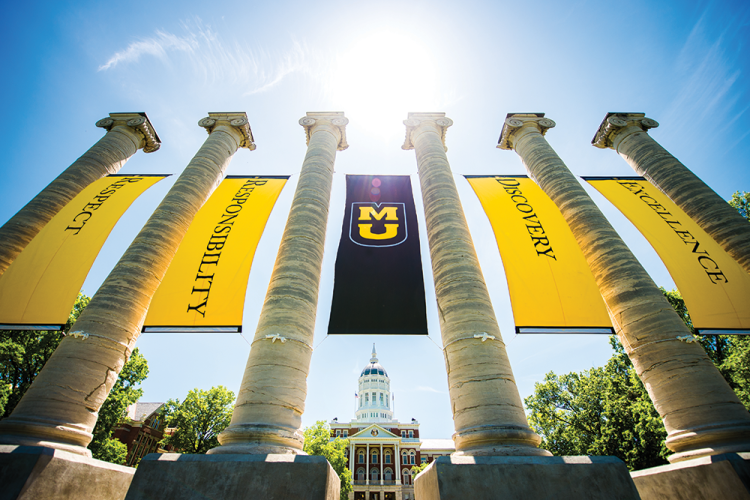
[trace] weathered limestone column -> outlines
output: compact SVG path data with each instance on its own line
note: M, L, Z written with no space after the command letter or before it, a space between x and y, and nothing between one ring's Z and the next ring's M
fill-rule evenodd
M732 256L746 271L750 273L750 223L706 184L666 150L647 133L648 129L660 126L656 121L645 117L644 113L608 113L591 143L598 148L611 148L618 152L638 174L644 177L662 191Z
M528 424L490 299L461 205L446 154L445 134L452 121L442 113L409 113L406 124L406 139L402 149L415 149L420 179L435 286L454 423L456 431L453 437L458 455L526 455L549 456L550 452L536 447L541 440Z
M196 213L220 182L233 154L240 147L255 149L245 113L211 113L198 123L209 131L209 137L191 161L101 286L75 324L75 330L66 336L35 380L10 417L0 422L0 443L50 447L91 457L91 453L86 447L91 439L98 411L131 353L139 336L151 300Z
M311 358L319 285L336 152L347 148L345 129L348 119L340 112L306 114L299 122L306 130L308 148L299 177L298 183L251 349L230 426L219 435L220 446L209 451L210 454L303 454L303 436L300 430L306 395L306 381Z
M698 343L685 341L693 339L690 332L666 300L656 285L576 179L543 136L555 123L539 114L509 114L502 131L498 148L517 151L530 175L558 207L571 229L589 264L608 309L618 336L664 422L668 434L666 445L676 453L668 458L672 463L702 456L750 450L750 416Z
M51 219L76 196L91 183L107 175L117 173L130 157L142 148L147 153L157 151L160 146L160 140L145 113L110 113L109 117L97 121L95 126L103 128L107 131L106 135L79 158L0 228L0 276L21 252Z

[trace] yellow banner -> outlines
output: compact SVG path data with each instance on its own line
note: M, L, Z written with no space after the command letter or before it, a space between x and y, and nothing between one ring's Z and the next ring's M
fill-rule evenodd
M0 329L29 329L58 330L64 326L77 296L94 261L115 224L137 197L166 176L128 175L110 175L91 184L62 209L42 230L23 251L0 278Z
M255 251L273 207L288 177L261 177L227 176L196 215L151 303L144 326L143 332L241 332L243 310L248 279Z
M750 276L702 229L664 194L642 177L605 178L585 177L587 181L620 210L639 230L654 248L667 268L682 296L689 311L694 327L704 333L748 333L741 331L750 329Z
M585 258L562 215L554 204L534 181L524 176L466 176L479 199L492 225L505 269L517 333L613 333L606 307Z

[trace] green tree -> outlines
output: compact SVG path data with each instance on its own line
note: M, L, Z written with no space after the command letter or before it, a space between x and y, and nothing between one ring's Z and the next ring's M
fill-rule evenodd
M39 331L5 330L0 332L0 419L9 416L61 341L64 335L68 333L90 300L85 294L79 293L62 332L58 331ZM137 387L148 375L148 364L136 348L123 369L110 394L101 407L98 420L93 432L93 439L89 446L94 458L124 465L127 445L110 438L114 427L122 417L127 406L137 401L143 391Z
M429 463L425 462L418 465L416 465L412 466L410 470L412 475L413 481L416 480L416 476L426 469L428 467Z
M132 353L130 358L123 367L116 382L99 411L98 419L93 431L93 438L88 447L92 452L93 458L119 464L125 465L127 450L126 444L111 438L114 428L123 417L128 407L138 401L144 391L138 387L147 376L149 372L148 363L137 347Z
M29 387L36 376L57 347L65 334L69 331L91 299L80 292L70 314L63 331L48 331L4 330L0 331L0 383L3 387L0 393L0 418L4 418L10 415Z
M303 432L304 436L304 440L303 451L310 455L324 456L331 465L339 477L341 482L340 499L347 500L349 492L353 490L351 482L352 476L351 472L347 467L347 458L345 452L349 444L348 440L337 437L332 440L330 426L324 421L317 421L315 425L305 428Z
M727 202L736 209L744 217L750 221L750 192L744 192L737 191L732 196L732 198Z
M198 454L204 454L209 450L219 445L217 436L230 424L235 397L234 393L223 386L217 386L207 391L196 388L190 391L182 403L177 399L171 399L166 403L163 412L167 426L176 429L172 435L165 437L162 441L162 446L171 445L183 453Z
M710 358L735 392L744 406L750 410L750 336L740 335L696 335ZM676 290L668 291L661 287L665 296L688 326L694 332L690 316L680 292Z
M611 343L615 353L605 366L559 376L551 372L546 375L544 382L535 384L535 393L524 400L529 412L529 422L542 438L541 446L556 455L612 455L622 459L631 470L637 470L667 463L666 458L669 452L665 445L666 433L660 418L622 347L613 335Z

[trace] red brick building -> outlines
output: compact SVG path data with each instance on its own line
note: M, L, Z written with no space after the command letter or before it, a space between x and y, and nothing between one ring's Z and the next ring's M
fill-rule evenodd
M353 491L349 500L414 500L413 480L410 469L414 465L433 461L436 457L449 455L456 450L451 439L420 439L419 423L415 418L405 424L393 418L393 397L390 391L390 380L384 368L379 364L374 345L370 364L363 369L358 381L357 408L355 419L347 423L339 423L336 418L331 422L332 438L341 437L350 440L347 455L353 479Z
M116 427L113 433L113 437L126 444L128 449L126 465L133 466L137 464L143 456L149 453L163 452L168 451L159 448L158 443L165 435L165 424L161 416L161 410L165 403L137 403L128 407L127 418Z

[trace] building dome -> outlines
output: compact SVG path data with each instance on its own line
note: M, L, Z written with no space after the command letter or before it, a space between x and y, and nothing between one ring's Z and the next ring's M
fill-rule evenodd
M387 377L388 375L382 366L376 361L374 362L370 362L362 371L360 376L371 375L383 375Z
M356 419L360 421L373 422L391 422L393 418L389 376L378 360L374 344L370 363L363 368L358 381L358 389L356 394L357 404Z

